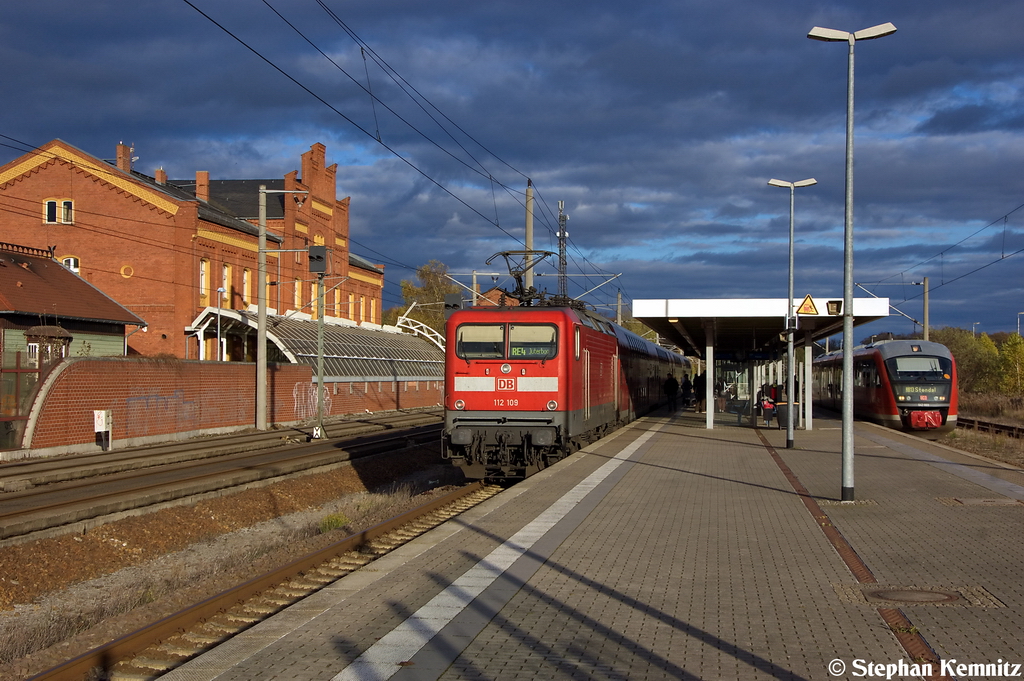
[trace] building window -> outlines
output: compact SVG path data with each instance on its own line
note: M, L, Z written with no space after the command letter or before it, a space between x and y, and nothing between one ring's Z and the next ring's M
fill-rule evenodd
M222 266L222 281L221 286L224 291L220 295L218 306L224 306L225 300L229 302L229 306L230 308L231 294L231 266L225 262Z
M48 200L44 202L45 223L54 224L72 224L74 215L73 204L72 200Z
M207 260L201 259L199 263L199 295L201 301L205 301L208 296L208 291L209 283L208 279L209 273L209 264Z
M301 310L302 308L301 285L301 281L296 278L294 288L294 310Z
M62 264L71 271L76 274L80 274L80 262L79 257L69 256L62 259Z
M243 306L251 305L251 272L248 268L244 268L242 275L242 288Z

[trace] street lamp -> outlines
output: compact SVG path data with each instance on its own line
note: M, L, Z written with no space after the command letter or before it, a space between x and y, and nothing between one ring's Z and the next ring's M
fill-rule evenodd
M1020 336L1020 315L1024 314L1024 312L1020 312L1018 313L1017 314L1017 335Z
M842 501L854 501L854 477L853 473L854 453L853 422L853 261L853 169L854 109L854 46L856 41L880 38L896 32L896 27L890 22L851 33L834 29L815 27L808 33L808 38L829 42L848 42L848 77L847 100L845 216L844 229L844 292L843 315L843 364L842 447Z
M972 337L977 335L976 334L976 327L982 322L974 322L972 326Z
M227 290L223 287L218 287L217 291L218 295L217 302L217 361L221 361L223 354L221 349L222 345L221 334L221 308L223 295Z
M786 316L787 350L787 397L788 401L787 410L787 448L794 448L794 414L796 398L795 388L794 342L795 321L793 311L794 281L794 214L795 188L811 186L817 183L816 179L810 178L794 182L789 182L772 178L767 182L770 186L790 188L789 250L788 292Z
M267 385L266 314L266 254L267 218L266 193L276 193L308 194L308 191L292 190L268 190L265 185L259 185L258 238L258 265L257 300L258 304L257 319L257 356L256 379L256 430L267 430Z

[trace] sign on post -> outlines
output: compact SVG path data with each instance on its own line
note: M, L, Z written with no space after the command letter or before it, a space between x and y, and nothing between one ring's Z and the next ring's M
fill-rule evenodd
M94 418L94 430L96 434L96 441L105 452L111 448L112 410L93 410Z

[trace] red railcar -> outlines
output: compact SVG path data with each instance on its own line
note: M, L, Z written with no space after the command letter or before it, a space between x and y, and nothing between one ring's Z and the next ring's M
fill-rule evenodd
M690 371L688 361L588 311L556 306L517 307L473 308L453 313L446 326L445 426L442 437L444 455L462 468L469 479L523 479L663 403L662 384L670 371L679 379Z
M938 435L955 429L958 411L958 395L956 365L952 355L946 347L938 343L923 341L891 340L854 348L854 416L892 428L923 434ZM837 411L842 407L842 350L819 356L813 363L814 405Z

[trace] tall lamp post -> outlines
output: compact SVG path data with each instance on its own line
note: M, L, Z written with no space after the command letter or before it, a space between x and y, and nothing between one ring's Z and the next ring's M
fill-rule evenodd
M258 232L257 331L256 401L256 430L267 430L267 360L266 337L267 330L266 269L266 252L267 218L266 195L270 193L279 194L283 193L308 194L308 191L292 190L268 190L264 184L259 186Z
M786 448L794 448L794 406L796 401L795 388L794 344L795 318L793 311L794 283L794 218L795 188L815 185L817 181L813 178L793 182L789 182L772 178L767 183L771 186L789 188L790 194L789 229L789 255L788 290L786 318L787 350L787 437Z
M808 38L829 42L848 42L848 77L847 100L845 211L844 232L844 289L843 318L843 359L842 450L842 484L841 501L854 501L854 469L853 404L853 292L853 150L854 128L854 47L856 41L875 39L892 34L898 29L891 23L884 23L852 33L829 28L815 27L808 33Z
M1017 314L1017 335L1020 336L1020 315L1024 315L1024 312L1020 312L1018 313Z
M972 337L976 337L976 327L982 322L974 322L972 325Z

